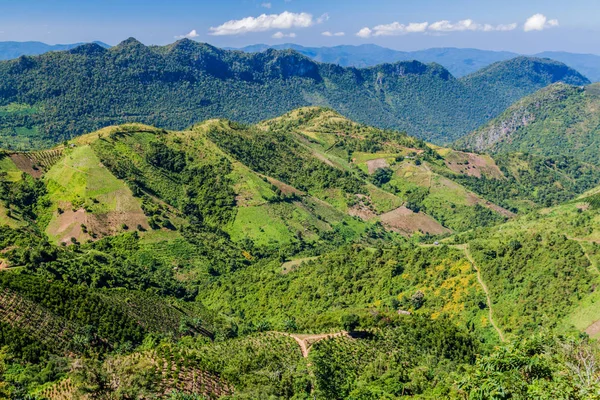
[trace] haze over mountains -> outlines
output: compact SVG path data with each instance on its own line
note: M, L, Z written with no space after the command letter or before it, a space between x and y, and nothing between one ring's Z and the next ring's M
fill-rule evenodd
M32 41L28 42L13 42L0 42L0 60L8 60L17 58L23 55L38 55L52 51L61 51L70 50L85 43L63 44L50 45L40 42L36 42ZM108 45L98 41L92 43L95 43L106 48L111 47Z
M141 122L172 129L181 129L208 118L226 118L245 123L253 123L279 115L299 107L313 105L330 107L357 121L379 127L397 129L436 143L450 143L495 117L520 98L555 82L581 86L589 83L588 79L566 65L552 60L520 57L491 65L473 74L457 79L439 64L424 64L417 61L401 62L360 69L316 62L292 50L271 50L254 54L224 50L185 39L167 46L146 46L132 38L108 50L96 44L87 44L71 50L0 62L0 144L29 148L53 143L109 125L127 122Z
M267 45L258 44L239 49L246 52L261 52L271 48L280 50L293 49L320 62L339 64L343 66L366 67L392 62L415 60L425 63L435 62L445 67L456 77L462 77L498 61L503 61L523 55L525 55L507 51L495 51L461 48L435 48L416 51L398 51L371 44L360 45L356 46L346 45L331 47L306 47L295 44ZM594 82L600 81L600 56L592 54L580 54L565 52L547 51L526 56L541 58L549 58L563 63L577 70Z
M540 58L548 58L562 62L568 66L575 69L594 82L600 81L600 55L590 54L581 54L558 51L548 51L529 55L506 51L497 51L463 48L434 48L415 51L399 51L372 44L356 45L343 45L331 47L307 47L290 43L285 44L273 45L260 44L247 46L242 48L225 48L229 50L240 50L251 53L264 51L270 48L280 50L292 49L313 59L320 62L337 64L346 67L356 67L360 68L374 66L385 63L416 60L425 63L435 62L449 70L451 74L458 78L465 76L498 61L503 61L523 55ZM72 49L84 43L57 45L49 45L39 42L0 42L0 60L8 60L24 55L38 55L51 51L59 51ZM101 42L94 42L106 48L111 46Z

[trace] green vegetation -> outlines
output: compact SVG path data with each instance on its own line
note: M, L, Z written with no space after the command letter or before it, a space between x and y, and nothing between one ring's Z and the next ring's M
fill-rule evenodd
M320 64L292 50L277 51L271 50L258 54L222 50L186 39L161 47L147 47L131 38L107 50L98 44L86 44L69 51L48 53L35 57L26 56L0 64L0 147L22 149L41 147L110 125L139 122L171 129L183 129L208 118L225 118L244 123L255 123L303 106L329 106L360 122L385 128L401 129L436 142L447 143L480 126L522 97L557 81L578 85L589 84L588 79L563 64L543 59L519 58L493 65L471 76L457 79L437 63L426 65L416 61L406 61L362 69L346 68L331 64Z
M0 397L59 399L95 398L252 399L265 397L294 399L471 398L541 397L585 399L598 388L598 363L600 259L600 212L597 168L566 157L540 157L518 154L494 157L437 147L397 132L372 128L348 120L331 110L311 106L253 126L212 119L180 133L134 124L109 128L77 138L52 149L30 153L4 151L0 160L0 365ZM581 379L580 369L588 368L590 379Z
M564 157L600 166L600 161L596 147L600 118L597 111L600 101L597 84L591 85L585 88L575 87L562 84L557 84L541 90L530 96L523 99L512 106L497 118L473 133L459 140L456 146L479 151L489 151L495 153L504 153L521 152L542 157Z

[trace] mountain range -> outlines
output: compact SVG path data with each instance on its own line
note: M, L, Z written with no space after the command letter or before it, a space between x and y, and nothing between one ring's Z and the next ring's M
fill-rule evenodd
M247 52L262 52L270 48L279 50L292 49L313 59L320 62L336 64L347 67L368 67L386 63L415 60L425 63L436 63L442 65L456 77L463 77L498 61L503 61L522 56L527 56L539 58L548 58L559 61L580 72L594 82L600 81L600 56L592 54L581 54L565 52L549 51L528 55L505 51L496 51L462 48L435 48L416 51L399 51L370 44L354 46L348 45L329 47L306 47L295 44L265 45L260 44L245 47L238 49Z
M0 62L0 145L27 148L46 146L105 126L127 122L140 122L172 129L183 129L207 118L226 118L245 123L255 123L303 106L313 105L330 107L359 122L408 132L412 135L440 144L452 142L495 117L520 98L555 82L581 86L591 83L584 76L563 64L552 60L521 57L493 64L471 75L458 79L438 64L425 64L415 61L387 64L366 68L343 67L317 62L292 50L271 50L253 54L224 50L185 39L167 46L146 46L132 38L110 49L94 44L86 44L70 50Z

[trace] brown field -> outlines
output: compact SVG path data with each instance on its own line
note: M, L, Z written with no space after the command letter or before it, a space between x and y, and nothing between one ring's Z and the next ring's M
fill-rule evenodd
M389 165L385 159L382 158L378 159L370 160L366 162L368 169L369 174L374 174L377 170L381 168L385 168L389 167Z
M10 155L10 157L14 164L22 171L29 174L35 178L40 178L44 172L40 167L34 167L35 163L34 160L29 158L26 154L22 153L15 153Z
M408 235L419 232L435 235L450 233L451 231L440 224L431 217L422 213L415 213L404 206L403 206L380 216L384 226L399 233Z
M502 179L505 177L492 158L486 155L481 155L472 153L468 153L456 151L453 151L445 157L445 162L448 168L454 172L479 178L485 176L489 178Z

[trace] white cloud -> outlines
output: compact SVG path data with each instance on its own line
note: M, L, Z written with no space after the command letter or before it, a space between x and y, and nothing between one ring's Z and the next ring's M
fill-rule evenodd
M538 13L534 15L527 19L524 26L524 32L537 31L541 31L545 29L559 26L559 23L557 19L548 20L546 16Z
M362 28L358 33L357 31L356 36L363 38L368 38L372 35L372 31L370 28L366 27L364 28Z
M329 31L324 31L326 32L322 32L322 35L328 37L340 37L345 36L345 32L337 32L333 33Z
M397 22L392 22L394 23L375 26L373 29L374 33L372 34L375 36L391 36L409 33L425 32L429 24L427 22L419 23L411 23L407 25L401 24Z
M317 24L321 24L329 20L330 18L329 14L327 13L323 13L317 20Z
M428 32L439 33L467 31L481 31L485 32L500 31L510 31L518 28L516 23L496 25L486 24L479 24L470 19L466 19L453 23L447 20L438 21L430 24L426 22L403 24L396 22L376 26L372 28L365 27L359 31L356 35L363 38L368 38L372 36L393 36L414 33L424 33Z
M254 32L262 32L279 29L306 28L314 25L315 21L312 15L307 13L292 13L287 11L280 14L270 14L272 15L263 14L257 17L248 17L238 20L231 20L217 27L210 27L211 35L215 36L236 35L244 34ZM320 17L317 21L318 24L323 17Z
M294 33L292 33L286 34L280 31L272 35L272 38L278 39L287 38L295 38L297 35Z
M265 2L261 4L261 7L269 9L271 9L272 5L270 2Z
M196 30L193 30L188 33L184 35L176 36L174 37L177 39L182 39L186 38L190 39L198 37L199 35Z

